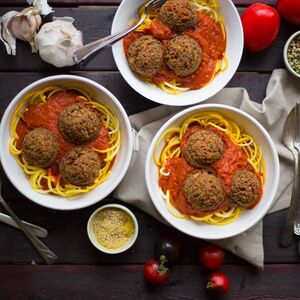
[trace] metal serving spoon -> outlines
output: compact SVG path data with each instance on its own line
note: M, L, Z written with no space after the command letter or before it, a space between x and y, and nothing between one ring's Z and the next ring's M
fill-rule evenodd
M299 158L297 150L294 147L295 121L295 106L290 112L288 116L284 127L283 138L284 145L290 150L294 157L294 181L290 205L286 221L282 229L280 239L280 245L283 247L288 247L292 243L293 237L294 222L294 218L297 202L297 192L299 188Z
M53 264L57 257L50 249L33 234L31 230L27 228L19 218L7 204L3 198L1 194L2 186L2 182L0 178L0 202L1 204L19 227L24 233L31 242L41 256L45 261L48 264Z
M85 45L77 50L73 54L73 58L76 64L85 59L97 51L107 46L110 46L122 39L125 36L139 27L143 23L145 19L147 14L156 9L160 7L166 0L151 0L141 5L138 9L138 13L139 21L133 26L123 31L113 35L108 36L93 42Z

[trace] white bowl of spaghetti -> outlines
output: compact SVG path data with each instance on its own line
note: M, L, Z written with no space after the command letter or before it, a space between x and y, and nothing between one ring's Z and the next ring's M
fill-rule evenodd
M148 151L145 174L148 191L157 210L165 220L179 230L194 237L206 239L221 239L231 237L240 234L255 225L265 215L272 204L279 184L279 161L275 146L271 138L261 124L248 114L238 109L224 105L216 104L206 104L189 108L175 115L162 126L155 136ZM210 169L213 173L207 176L218 178L216 182L221 180L224 187L225 194L220 193L215 184L212 191L218 191L217 197L222 194L222 200L216 209L208 210L197 209L184 190L188 176L197 172L205 172L206 168ZM203 166L204 170L200 171L201 167L192 167L185 156L186 146L192 133L199 132L203 130L212 132L220 137L224 146L224 153L211 164ZM240 174L244 172L250 172L259 186L253 203L246 208L242 207L245 202L239 202L242 206L233 204L232 199L236 192L233 187L236 174ZM194 189L195 185L191 185L197 198L203 192ZM244 195L246 188L242 187L239 191ZM207 189L204 183L200 189L205 190L207 195ZM207 202L207 197L197 201Z
M182 106L195 104L205 100L212 96L222 89L230 80L235 73L239 65L243 50L243 32L239 15L233 3L229 0L218 1L214 0L188 0L197 8L199 26L194 30L189 30L182 32L171 34L172 38L178 34L190 37L197 41L200 45L202 50L202 60L197 70L189 76L174 76L174 72L163 63L158 72L154 75L146 79L134 72L127 61L128 47L138 36L153 34L153 23L157 27L157 21L152 21L158 19L158 10L148 15L144 22L133 34L126 37L112 47L113 55L117 66L120 72L129 85L139 93L145 97L155 102L167 105ZM119 32L130 26L137 17L137 9L145 0L132 1L128 0L123 0L116 12L112 26L112 34ZM208 34L211 25L219 35L223 35L224 47L219 47L215 44L220 42L221 36L218 41L208 40ZM217 47L220 52L217 58L208 58L213 43ZM166 47L166 41L164 37L160 40L156 33L156 38ZM208 27L204 29L206 23ZM199 29L203 27L203 32Z
M132 140L131 129L128 117L123 107L113 94L96 82L82 77L70 75L57 75L38 80L22 90L11 102L5 112L0 127L0 135L2 143L0 151L0 157L3 168L8 177L15 187L26 197L36 203L49 208L61 210L72 210L89 206L103 199L112 192L125 175L130 162L132 151ZM61 112L75 103L98 115L97 124L99 128L96 136L91 140L78 147L65 139L59 128L58 122ZM24 145L26 137L37 128L50 132L57 142L57 151L51 163L45 167L37 166L32 163L28 163L28 158L24 159ZM94 176L89 183L78 184L62 176L61 162L66 154L76 147L81 149L88 149L88 153L92 152L92 157L81 161L74 172L75 159L70 163L68 170L72 169L74 178L90 178L87 176ZM93 166L97 167L95 172Z

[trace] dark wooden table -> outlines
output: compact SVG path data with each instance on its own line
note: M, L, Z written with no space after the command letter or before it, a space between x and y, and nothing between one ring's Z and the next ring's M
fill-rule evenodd
M130 207L137 216L140 228L139 238L134 246L124 254L111 256L100 253L89 242L86 232L86 224L89 216L100 204L79 211L63 212L50 210L36 205L22 196L11 184L0 167L0 175L3 182L3 196L20 217L47 228L50 234L45 243L60 257L55 266L46 266L22 232L0 223L0 299L86 299L90 298L107 299L205 299L203 284L205 272L198 263L197 254L201 241L184 235L177 231L162 224L134 207ZM230 253L226 254L226 264L220 269L227 273L231 281L231 289L225 299L300 299L300 268L295 242L291 247L284 249L278 246L280 228L286 216L286 210L264 217L265 270L261 272ZM108 88L121 102L129 115L156 106L132 90L118 72L110 49L101 52L86 64L66 69L57 69L43 62L38 55L31 54L28 44L17 42L17 57L7 57L2 43L0 47L0 116L16 94L27 85L43 77L60 73L72 73L92 79ZM260 103L264 97L268 80L273 69L283 67L282 52L284 44L290 34L298 29L282 21L280 33L276 41L270 49L257 54L244 53L239 69L228 85L230 87L243 87L247 89L252 99ZM54 7L56 16L71 16L75 18L75 26L83 32L86 43L109 34L111 25L119 0L88 0L84 1L64 0L53 0L49 3ZM155 288L147 285L143 279L143 264L153 256L153 246L158 237L164 234L174 235L183 242L184 256L178 265L174 267L169 281L163 286ZM0 0L0 16L13 8L19 10L24 6L25 0ZM254 0L236 0L235 3L241 13ZM276 0L266 0L262 2L273 5ZM104 202L115 202L109 196Z

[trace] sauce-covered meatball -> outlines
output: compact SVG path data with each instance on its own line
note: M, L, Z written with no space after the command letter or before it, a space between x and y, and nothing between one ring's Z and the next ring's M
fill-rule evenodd
M61 134L65 140L71 143L75 144L79 144L88 142L94 139L98 136L100 127L100 119L98 114L89 107L81 103L75 103L68 106L60 113L58 123L58 127Z
M159 20L170 28L175 31L183 31L192 27L196 27L197 15L197 10L193 4L186 0L167 0L162 6L159 13Z
M178 76L187 76L193 74L198 68L202 60L202 51L199 43L195 40L187 36L183 35L179 35L171 39L168 44L165 56L165 61L168 67L175 72Z
M220 159L223 156L225 147L224 143L221 137L209 130L199 130L194 133L188 138L186 143L184 147L183 155L187 162L192 166L198 168L204 165L208 165L213 163Z
M159 70L163 62L163 58L164 52L163 46L161 42L150 35L143 35L142 37L138 38L131 43L128 49L127 57L129 65L133 71L142 76L147 77L151 77L155 75Z
M259 196L260 190L260 183L257 177L254 173L247 170L240 170L234 175L232 180L229 194L229 198L233 206L237 207L248 208L254 205L257 201Z
M65 153L60 162L59 167L60 173L63 180L77 186L84 186L92 184L95 180L99 174L101 166L100 158L96 151L91 148L87 147L78 146L72 148L67 152Z
M183 186L183 191L184 195L193 208L197 209L201 211L210 211L218 208L223 202L225 198L225 185L223 181L219 178L214 175L207 172L203 170L197 170L187 176Z
M50 131L44 128L36 128L26 134L23 141L22 150L23 157L29 165L44 168L51 166L54 161L57 154L58 148L58 143L56 138L54 134Z

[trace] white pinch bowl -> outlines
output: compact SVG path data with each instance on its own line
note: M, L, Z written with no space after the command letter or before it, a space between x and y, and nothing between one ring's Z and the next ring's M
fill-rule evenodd
M60 210L73 210L83 208L94 204L108 196L117 186L123 178L128 168L131 159L133 142L130 123L127 115L123 107L114 95L101 85L91 80L79 76L67 75L57 75L44 78L29 85L16 95L7 108L3 116L0 127L0 138L1 142L0 153L0 159L4 170L9 179L17 190L27 198L40 205L48 208ZM63 85L66 84L74 84L91 93L93 100L97 101L110 107L115 114L120 123L121 135L121 146L115 162L114 163L110 177L104 182L89 192L70 198L65 198L57 195L43 194L37 192L32 189L28 178L24 173L22 169L17 163L14 157L9 150L9 143L12 136L10 124L10 120L13 113L21 100L28 94L38 89L52 85Z
M226 33L226 53L229 60L229 64L227 70L218 74L208 85L200 89L187 91L176 95L167 93L158 87L151 85L144 81L136 74L131 70L128 64L123 47L123 42L122 40L115 44L112 48L114 59L119 70L123 77L133 89L143 96L155 102L167 105L178 106L192 105L203 101L214 95L218 92L228 83L235 73L239 65L242 55L244 42L242 26L238 12L231 0L219 0L219 8L224 22ZM113 21L111 33L115 34L127 28L131 22L137 18L137 9L146 0L139 0L135 1L129 0L123 0L116 13Z
M260 123L251 116L239 109L224 105L216 104L205 104L192 107L182 111L171 118L162 126L153 139L148 151L146 160L145 175L147 188L153 203L157 210L167 222L182 232L194 237L211 240L217 240L232 237L248 230L260 221L265 215L273 203L279 183L279 176L280 172L278 155L274 144L269 134ZM165 200L162 199L158 183L158 169L153 160L153 155L154 147L159 138L165 130L171 127L178 126L189 116L198 112L204 111L213 111L218 112L227 118L235 122L249 134L253 137L255 141L261 148L263 155L266 168L266 181L263 188L263 194L259 203L252 209L248 210L232 223L222 226L209 225L202 222L198 222L188 219L179 219L173 216L168 210ZM158 155L163 147L164 142L163 140L158 147Z
M87 230L88 236L91 242L94 246L94 247L103 252L109 254L118 254L127 251L135 242L138 236L139 229L138 228L138 223L136 218L134 214L126 207L122 205L116 204L108 204L99 208L93 212L88 221L87 226ZM93 221L97 213L102 210L107 208L116 208L122 210L128 214L131 218L134 224L134 231L132 235L125 244L125 245L119 248L115 249L109 249L103 246L98 242L94 232L93 229Z

